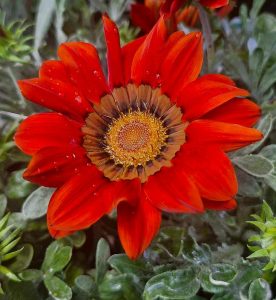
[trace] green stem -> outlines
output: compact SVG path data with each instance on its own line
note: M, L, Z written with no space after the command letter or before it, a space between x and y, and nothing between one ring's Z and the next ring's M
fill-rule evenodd
M10 67L6 67L6 72L11 79L12 82L14 86L19 99L19 104L22 109L26 108L26 102L23 96L22 95L20 90L17 84L17 81L15 77L11 68Z

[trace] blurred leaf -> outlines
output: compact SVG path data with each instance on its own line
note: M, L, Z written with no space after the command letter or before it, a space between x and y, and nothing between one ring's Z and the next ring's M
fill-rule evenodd
M111 266L113 268L120 273L124 274L125 273L130 273L135 275L139 277L147 276L148 275L153 271L151 266L140 259L141 260L131 260L124 254L116 254L111 256L108 260L108 262Z
M54 299L59 300L70 300L72 297L72 291L70 287L63 281L59 278L55 276L46 276L44 280L45 285L49 292L49 293Z
M140 282L138 277L132 274L121 274L117 276L106 276L102 282L99 287L99 295L101 300L137 300L141 299L141 294L144 286Z
M169 271L155 276L150 279L146 284L144 291L143 296L145 300L170 299L187 299L195 295L198 291L200 287L200 282L196 277L196 273L194 269L190 268L185 268L187 269L181 270Z
M33 269L27 269L23 271L19 274L19 277L24 281L35 281L33 282L41 281L43 278L43 272L41 270Z
M24 269L28 268L31 263L33 256L34 252L33 247L31 244L24 244L24 248L23 249L15 259L13 263L10 266L11 270L18 273L18 272L22 272Z
M5 212L7 205L7 199L5 195L4 194L0 194L0 218L2 218Z
M251 197L256 198L261 196L262 194L262 190L260 186L254 177L248 174L244 171L238 168L235 168L236 176L237 174L238 184L238 194L243 196L246 197Z
M83 246L86 240L86 235L84 231L78 231L68 236L64 239L68 240L71 245L76 248L79 248Z
M96 283L99 284L103 279L106 272L108 268L108 264L107 261L110 255L110 249L109 245L105 239L101 238L98 242L96 252Z
M28 219L37 219L45 215L47 211L47 209L50 199L53 194L55 190L56 189L44 187L39 187L39 188L32 192L25 201L22 207L22 212L25 218Z
M15 199L19 199L23 198L27 196L34 190L35 186L35 185L23 179L22 175L24 171L25 170L18 170L20 171L15 171L11 173L7 183L6 192L8 198Z
M55 0L40 0L39 3L36 16L35 30L34 37L34 55L36 58L38 64L40 62L40 58L38 52L39 49L48 31L52 21L55 11L56 5Z
M267 159L266 158L259 155L248 155L240 157L236 157L233 161L237 166L249 174L256 177L263 177L271 173L274 169L274 167L272 163Z
M270 300L272 295L271 292L269 285L265 280L260 278L261 279L257 279L252 282L249 287L249 300Z
M89 295L91 295L90 296L95 294L97 290L96 284L95 284L90 276L86 275L79 275L75 280L75 285L82 291L83 291Z
M69 246L62 246L58 241L54 241L48 246L42 266L42 271L45 273L49 273L53 274L57 272L62 270L69 262L71 258L72 254L72 248Z

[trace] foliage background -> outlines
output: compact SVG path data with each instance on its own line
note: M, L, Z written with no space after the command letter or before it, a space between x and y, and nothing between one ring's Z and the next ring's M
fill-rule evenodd
M164 215L161 231L150 247L139 261L130 261L123 253L116 232L116 217L114 213L104 218L85 232L79 232L70 237L54 242L46 231L45 214L53 189L36 186L23 180L21 175L29 160L14 146L13 135L18 124L28 115L41 111L40 107L25 101L16 84L16 79L36 77L41 60L56 58L56 49L60 43L70 40L80 40L94 43L99 50L104 65L105 47L101 22L101 12L107 12L119 27L123 44L137 36L140 31L129 23L129 0L106 1L102 0L0 0L0 205L0 218L9 212L0 222L0 277L2 293L1 299L21 300L38 299L81 299L126 300L147 299L235 300L242 299L255 300L276 299L276 270L276 134L275 127L276 103L275 99L276 67L276 19L272 13L273 1L256 0L251 3L239 3L230 17L222 19L216 16L215 12L208 12L214 43L214 54L206 60L203 72L223 73L231 76L241 86L250 90L252 97L263 109L263 115L257 127L264 132L263 141L229 154L236 168L239 182L238 209L233 212L208 212L202 215ZM187 31L195 30L180 24L180 29ZM254 220L249 216L254 213ZM262 205L264 199L268 202Z

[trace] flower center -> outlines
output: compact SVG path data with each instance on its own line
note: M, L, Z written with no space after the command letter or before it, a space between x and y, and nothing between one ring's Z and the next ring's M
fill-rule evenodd
M166 131L161 121L152 115L147 113L138 111L139 112L131 112L127 114L124 114L112 124L106 134L106 141L107 145L106 150L114 160L116 163L121 164L127 167L132 165L136 167L139 165L143 165L148 161L153 159L160 153L161 147L165 145L167 136Z
M94 112L90 113L86 120L86 125L81 128L84 134L83 141L83 147L87 150L87 155L94 164L102 171L105 176L111 180L130 180L138 177L143 183L150 176L157 172L164 166L170 167L172 159L185 141L185 129L187 124L182 121L182 112L166 95L162 94L159 88L153 89L150 86L144 85L137 86L132 83L124 87L114 89L111 94L105 95L101 100L100 104L94 105Z

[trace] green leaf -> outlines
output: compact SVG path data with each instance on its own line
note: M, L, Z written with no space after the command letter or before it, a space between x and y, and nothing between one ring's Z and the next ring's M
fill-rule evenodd
M247 155L240 157L236 157L233 161L237 166L249 174L256 177L263 177L269 174L274 170L274 166L273 165L269 160L259 155Z
M143 290L143 286L138 277L132 274L120 274L113 277L110 273L110 276L106 275L99 287L99 299L104 300L137 300L141 299L141 295Z
M24 244L24 246L21 252L16 257L10 267L14 272L21 272L25 269L28 268L31 263L34 254L34 250L32 245L30 244Z
M145 300L170 299L186 299L196 295L200 287L200 282L196 277L196 273L194 269L190 268L188 268L181 270L169 271L155 276L150 279L146 284L143 295Z
M31 193L25 201L22 207L22 212L25 218L28 219L37 219L45 215L46 214L48 205L51 197L55 190L55 189L51 188L41 187Z
M261 279L257 279L252 282L249 287L249 300L270 300L272 295L269 284L263 279L259 278Z
M149 265L151 264L147 264L140 259L141 260L131 260L124 254L116 254L111 256L108 260L108 262L111 266L113 268L118 272L123 274L126 273L130 273L135 275L139 277L144 277L142 276L148 275L153 271L151 266Z
M5 283L5 287L6 297L2 300L31 300L41 300L41 296L38 294L36 286L33 283L29 282L18 282L8 281L6 285Z
M49 293L54 299L59 300L70 300L72 297L72 291L70 287L63 281L59 278L55 276L46 276L44 280L44 283L49 292Z
M275 161L276 161L276 144L272 144L267 146L266 145L263 149L262 147L261 151L258 153L262 156L268 159L268 160Z
M262 210L262 217L266 219L264 220L273 220L274 218L273 212L272 210L266 201L263 201Z
M71 258L72 254L72 248L69 246L62 246L58 241L54 241L48 246L42 266L42 271L46 273L50 273L53 274L57 272L62 270L69 262Z
M4 194L0 194L0 218L2 218L5 212L7 205L7 199L5 195Z
M34 39L34 55L38 63L40 62L40 58L38 54L38 50L42 44L43 40L45 37L48 31L52 21L55 11L56 5L55 0L40 0L36 16L35 28Z
M109 245L106 241L105 239L101 238L98 242L96 252L96 283L99 284L103 279L106 272L108 268L107 259L109 258L110 254L110 249Z
M33 190L35 186L35 185L23 179L22 175L24 171L25 170L18 170L20 171L15 171L11 173L10 177L9 177L6 189L6 194L8 198L15 199L19 199L24 198L30 194Z
M236 274L237 271L234 266L233 266L229 264L213 264L210 269L202 269L201 274L200 272L201 285L205 292L206 291L212 293L217 293L222 292L225 288L225 286L228 286L230 281L233 279Z
M271 188L275 191L276 191L276 176L271 174L269 174L264 177L264 182Z
M69 241L70 245L71 245L76 248L79 248L83 246L86 240L86 236L85 232L81 231L78 231L67 237L65 239Z
M248 258L256 258L269 256L269 254L267 250L265 249L261 249L259 250L258 250L252 253L252 254L247 257Z
M235 169L238 181L238 194L245 197L253 197L251 198L261 197L262 193L262 190L259 184L258 183L256 178L248 174L244 171L236 167Z
M41 270L33 269L29 269L22 271L19 275L19 277L24 281L30 281L37 282L42 280L43 278L43 272Z
M96 293L97 289L96 285L93 281L91 277L87 275L79 275L75 280L75 285L82 291L88 294L88 295L92 295L92 294Z
M15 275L11 270L6 267L2 265L0 265L0 273L4 274L6 277L14 281L20 281L20 278Z

